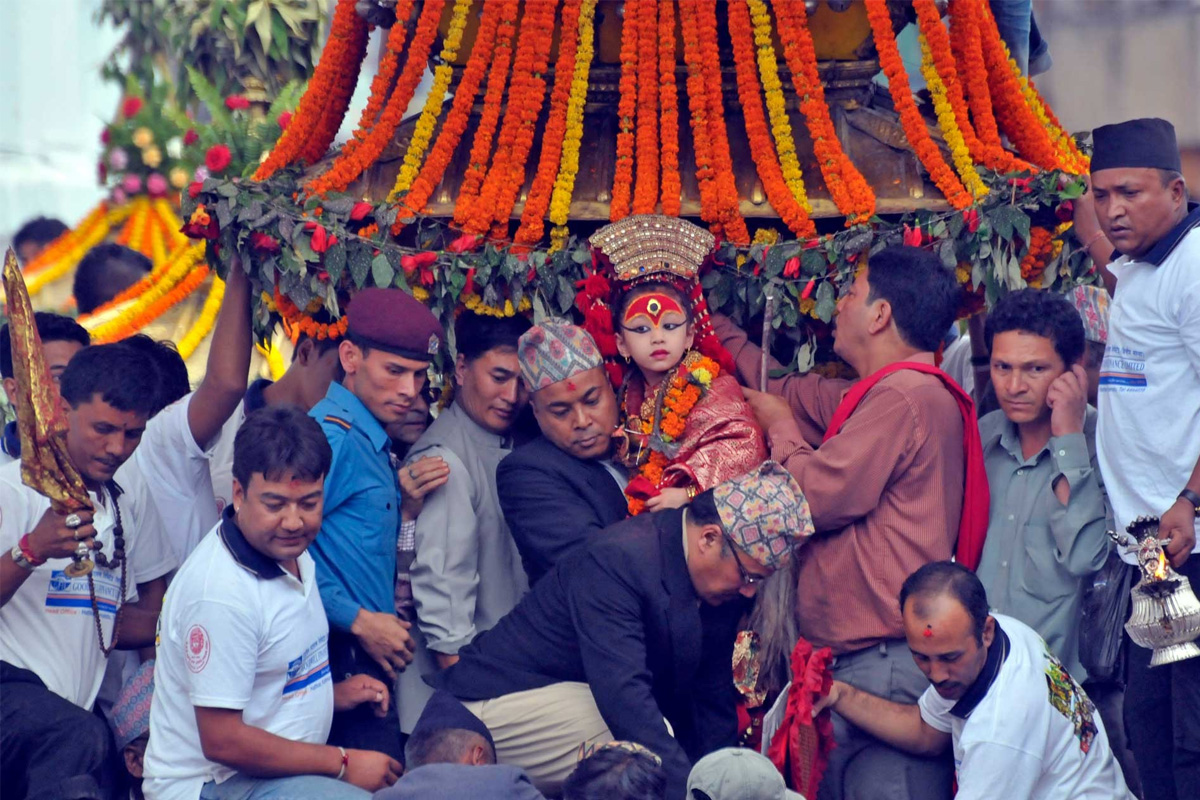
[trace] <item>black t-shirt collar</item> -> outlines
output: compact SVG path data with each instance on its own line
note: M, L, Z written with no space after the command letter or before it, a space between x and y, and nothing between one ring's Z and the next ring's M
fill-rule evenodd
M997 678L1011 647L1009 638L996 621L995 626L995 636L988 652L983 670L963 696L950 711L951 714L965 720L984 698Z
M234 520L233 506L229 505L225 509L218 530L219 536L228 551L238 565L260 578L266 580L282 577L286 573L278 563L251 546Z

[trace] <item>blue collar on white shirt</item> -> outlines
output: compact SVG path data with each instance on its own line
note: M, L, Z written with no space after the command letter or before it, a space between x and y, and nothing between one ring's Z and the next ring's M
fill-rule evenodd
M1187 233L1200 226L1200 203L1188 202L1188 213L1183 220L1153 246L1143 257L1135 260L1160 266L1166 258L1178 245Z

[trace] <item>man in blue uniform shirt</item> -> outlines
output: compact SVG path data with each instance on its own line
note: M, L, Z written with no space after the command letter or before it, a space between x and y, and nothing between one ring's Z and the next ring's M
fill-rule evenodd
M397 539L400 521L400 489L385 426L402 420L425 382L427 366L442 341L442 328L428 309L402 290L370 288L359 293L350 304L348 334L338 349L345 378L330 385L326 397L309 412L322 426L334 454L325 485L325 512L320 536L310 549L316 563L319 587L330 625L330 659L334 675L368 673L394 686L395 677L411 660L413 647L408 624L396 615L394 601ZM403 746L395 704L380 719L367 706L335 714L329 742L337 745L381 751L401 761Z

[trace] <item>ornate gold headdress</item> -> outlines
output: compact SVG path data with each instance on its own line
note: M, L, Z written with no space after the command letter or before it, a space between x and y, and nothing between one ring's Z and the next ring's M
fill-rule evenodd
M684 278L695 280L702 264L712 251L716 241L713 234L683 219L654 214L631 215L597 230L589 239L589 243L609 260L618 282L626 282L665 272Z

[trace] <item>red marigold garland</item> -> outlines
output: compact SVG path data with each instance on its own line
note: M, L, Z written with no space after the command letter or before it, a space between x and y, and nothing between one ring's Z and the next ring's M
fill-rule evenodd
M976 0L960 0L960 4L972 3L972 17L978 31L995 116L999 126L1012 142L1023 158L1044 169L1063 168L1057 149L1048 134L1026 102L1019 83L1010 70L998 29L983 5Z
M582 0L566 0L563 9L559 55L555 68L555 81L550 100L550 110L543 135L537 171L522 212L521 223L514 237L514 243L528 245L538 242L544 234L544 219L548 210L561 157L566 129L567 110L579 41L578 25Z
M313 194L345 191L351 182L376 161L392 138L426 70L431 50L437 35L445 0L427 0L422 8L413 39L402 71L393 88L383 111L359 146L351 146L358 138L351 139L328 171L309 183L306 189Z
M676 82L675 3L671 2L658 3L659 77L661 187L662 212L669 216L678 216L681 212L681 177L679 165L678 111L678 91Z
M465 131L475 99L489 66L499 23L502 18L515 19L518 0L502 0L502 2L488 2L483 5L483 13L473 49L455 93L451 108L438 136L409 192L402 198L401 205L413 214L422 212L434 190L440 182ZM404 227L404 222L398 219L391 230L397 235Z
M639 28L638 23L643 3L648 0L625 0L620 54L621 70L619 84L618 118L619 124L616 140L616 159L610 206L610 221L618 221L630 213L633 182L634 132L637 103L638 40Z
M338 0L333 17L330 34L306 91L288 126L268 157L259 167L253 176L255 180L264 180L282 168L298 161L313 163L324 155L332 142L350 101L367 44L369 26L355 11L356 0Z
M837 136L826 101L817 66L815 48L803 3L790 0L773 0L779 34L784 47L784 53L814 147L820 168L830 194L838 208L847 218L848 225L866 222L874 212L876 199L872 188L845 153Z
M467 168L456 200L454 222L460 226L466 221L477 200L488 170L494 138L498 125L513 52L513 40L516 30L516 20L520 5L516 0L509 0L503 7L496 34L495 47L488 74L487 87L483 102L483 109L473 140Z
M998 139L993 143L986 143L977 136L969 115L969 109L959 77L961 62L957 61L951 43L950 35L942 22L934 0L915 0L914 4L921 33L925 37L933 56L934 65L946 89L947 98L953 108L956 122L969 151L976 162L998 172L1007 172L1015 169L1014 156L1001 146Z
M803 238L813 238L817 229L809 215L796 199L787 185L764 113L755 59L756 55L750 11L744 0L731 0L728 5L729 17L729 30L733 46L739 96L745 121L752 156L769 202L794 234Z
M494 221L496 225L495 235L500 239L508 235L508 220L525 180L526 165L532 144L535 126L545 100L546 86L544 75L547 69L558 0L526 0L509 91L508 106L499 135L497 151L477 204L473 220L469 219L464 231L482 235Z
M658 62L657 11L655 3L644 0L637 9L638 45L637 89L636 180L632 209L634 214L655 213L658 201L659 153L658 122Z
M723 230L726 238L735 244L746 245L750 243L750 236L739 207L739 195L736 185L725 119L723 101L723 84L717 38L716 0L693 0L698 6L698 24L701 65L705 75L704 87L708 95L707 104L707 119L718 194L717 198L721 208Z
M953 169L948 165L930 135L924 120L913 98L909 81L902 62L886 0L866 0L867 15L872 28L881 66L888 79L890 92L907 138L930 177L943 193L954 208L962 209L971 204L972 198Z

